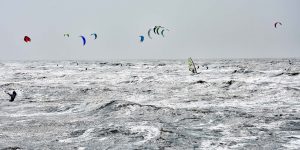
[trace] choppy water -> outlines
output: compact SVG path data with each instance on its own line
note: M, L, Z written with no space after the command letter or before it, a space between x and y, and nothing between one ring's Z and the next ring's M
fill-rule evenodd
M108 61L78 61L79 65L72 61L32 61L0 62L0 149L11 149L16 148L29 149L173 149L300 149L300 59L291 59L292 64L286 59L244 59L220 60L194 60L196 64L200 66L200 74L192 75L188 72L186 60ZM14 88L19 94L14 102L9 102L9 96L2 91L12 91Z

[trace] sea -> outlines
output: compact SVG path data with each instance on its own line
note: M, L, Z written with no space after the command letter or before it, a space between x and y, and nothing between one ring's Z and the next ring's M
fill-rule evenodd
M193 59L197 69L197 74L190 73L187 60L113 60L91 61L0 61L0 149L4 150L17 149L60 149L91 150L95 149L104 150L131 150L136 149L171 150L250 149L263 149L267 150L280 149L300 149L300 59L295 58L287 59ZM10 97L6 92L11 93L16 90L17 96L13 102L9 102Z

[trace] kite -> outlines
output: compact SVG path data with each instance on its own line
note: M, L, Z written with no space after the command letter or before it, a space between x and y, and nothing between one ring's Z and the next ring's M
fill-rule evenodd
M143 35L139 36L140 38L140 42L143 42L144 40L144 36Z
M151 40L152 38L150 34L152 30L152 28L148 30L148 36Z
M26 36L25 35L24 40L27 44L28 43L32 41L31 40L30 37Z
M81 35L80 37L82 38L83 42L83 47L86 43L86 40L84 36Z
M152 30L154 34L163 36L164 37L165 37L164 33L165 31L169 31L170 30L162 26L155 26L154 28L150 28L148 31L148 36L151 40L152 39L151 34Z
M96 33L92 33L91 36L94 36L94 39L97 39L97 34Z
M159 29L162 27L160 26L155 26L154 29L154 33L159 35Z
M282 27L282 23L280 22L276 22L274 25L274 26L276 29L278 25L281 25Z
M163 29L161 32L161 34L164 38L164 32L166 31L170 31L167 29Z

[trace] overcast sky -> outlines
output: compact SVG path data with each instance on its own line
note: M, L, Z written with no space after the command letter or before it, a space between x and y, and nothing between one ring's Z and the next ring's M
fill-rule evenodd
M23 60L42 59L68 60L72 59L81 60L124 59L183 59L188 57L199 58L251 58L300 57L300 0L2 0L0 7L0 41L0 60ZM165 32L165 37L153 35L152 40L147 37L147 30L157 25L167 27L170 32ZM22 40L26 34L32 39L32 43L26 43ZM82 46L80 35L86 36L87 40L86 46ZM278 21L282 22L282 26L274 29L274 23ZM94 40L90 34L94 32L98 34L98 39ZM146 35L143 43L139 42L139 35ZM70 33L70 38L63 37L64 33Z

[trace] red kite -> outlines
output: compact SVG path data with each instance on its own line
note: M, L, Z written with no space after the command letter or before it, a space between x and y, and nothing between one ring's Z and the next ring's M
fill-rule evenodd
M25 36L24 39L25 42L27 43L31 42L31 39L27 36Z

